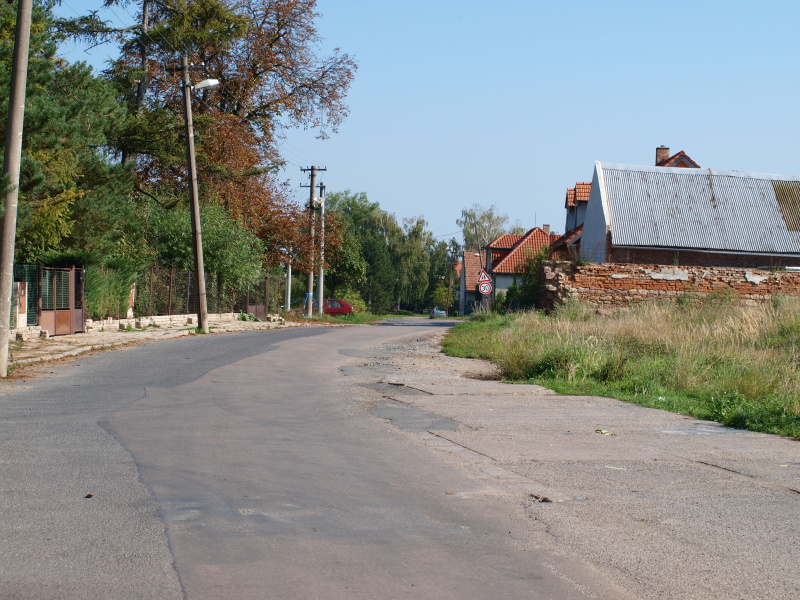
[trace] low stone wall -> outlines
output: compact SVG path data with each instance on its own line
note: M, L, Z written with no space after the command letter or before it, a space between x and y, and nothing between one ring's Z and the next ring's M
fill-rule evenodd
M197 314L180 314L178 315L170 315L148 316L136 318L118 319L111 318L94 321L88 318L85 322L85 332L118 329L124 330L131 328L138 329L163 326L198 326ZM240 313L214 313L208 315L210 321L216 322L237 321L240 317ZM276 314L268 314L264 320L266 322L284 322L283 316Z
M599 307L611 308L624 306L652 299L677 299L681 297L698 298L717 293L736 293L743 304L755 304L769 300L774 294L787 295L800 295L800 273L796 272L714 267L689 267L658 265L640 265L617 263L594 263L578 266L571 262L544 261L540 274L540 302L542 307L547 309L570 300L585 301Z

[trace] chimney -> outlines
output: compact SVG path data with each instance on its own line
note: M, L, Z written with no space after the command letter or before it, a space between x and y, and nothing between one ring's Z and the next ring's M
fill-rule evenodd
M542 227L543 231L547 234L551 233L550 232L550 225L548 224L544 224Z
M655 165L657 166L664 161L670 157L670 152L668 147L663 145L657 148L656 147L656 152Z

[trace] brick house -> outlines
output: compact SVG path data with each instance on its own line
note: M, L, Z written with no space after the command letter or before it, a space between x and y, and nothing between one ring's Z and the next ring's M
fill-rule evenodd
M501 236L486 246L487 264L487 271L493 279L493 292L492 297L501 291L506 293L511 285L524 271L527 261L536 255L542 247L551 245L561 236L550 232L550 226L545 224L542 228L536 227L521 235L508 234Z
M581 254L587 261L669 265L765 268L800 265L800 177L681 167L652 167L598 162L595 168L581 239Z
M700 165L690 158L683 150L671 156L669 154L670 151L668 147L662 145L656 149L655 166L662 167L689 168L700 168Z
M478 277L481 269L486 263L486 251L476 252L464 251L461 262L458 304L458 312L459 316L465 316L471 314L473 304L479 295L476 290Z

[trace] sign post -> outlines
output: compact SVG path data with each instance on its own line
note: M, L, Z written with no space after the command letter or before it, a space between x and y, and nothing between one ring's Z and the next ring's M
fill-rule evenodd
M490 295L493 289L492 280L489 274L482 268L478 277L478 291L485 296Z

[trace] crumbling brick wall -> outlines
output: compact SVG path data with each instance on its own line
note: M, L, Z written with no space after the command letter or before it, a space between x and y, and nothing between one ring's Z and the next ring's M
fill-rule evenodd
M652 299L700 298L715 293L736 293L743 304L755 304L769 300L774 295L800 295L800 273L795 272L719 267L696 267L610 263L591 263L579 266L572 262L544 261L541 268L539 298L541 307L547 309L570 300L585 301L602 308L620 307Z

